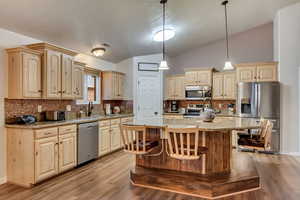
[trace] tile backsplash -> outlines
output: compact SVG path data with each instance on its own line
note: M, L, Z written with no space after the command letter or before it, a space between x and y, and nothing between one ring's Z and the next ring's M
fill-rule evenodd
M39 104L42 108L42 112L47 111L62 110L66 110L67 105L71 105L71 111L74 112L78 112L81 110L86 110L87 105L80 105L76 104L76 101L72 100L50 100L32 99L28 100L22 99L23 100L9 99L5 99L5 106L4 104L5 112L5 120L6 120L17 117L23 115L33 115L37 117L38 117L39 114L38 109ZM95 104L94 106L93 113L96 114L104 114L103 104L109 103L113 106L120 106L122 114L123 113L132 113L133 109L133 105L132 101L103 101L103 103L101 104Z
M213 108L216 109L222 110L226 110L228 108L228 104L236 104L236 101L234 100L212 100L211 102L209 101L198 101L192 100L194 101L185 100L181 100L179 101L178 101L180 109L181 108L185 108L189 105L187 104L209 104L211 103ZM165 110L167 110L169 108L171 101L167 100L169 101L164 101L165 106Z

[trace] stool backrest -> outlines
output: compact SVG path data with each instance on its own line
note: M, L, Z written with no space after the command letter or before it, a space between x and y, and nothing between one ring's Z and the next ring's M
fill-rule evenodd
M199 130L196 128L167 128L166 130L167 138L169 149L169 156L177 159L188 160L199 159L199 154L198 150L199 146Z
M264 140L264 148L266 149L270 149L271 147L271 141L272 135L273 123L269 120L268 119L265 127L262 133L262 137Z
M145 154L147 153L146 146L146 127L144 126L133 126L121 125L120 127L121 131L121 135L124 146L124 151L135 154Z

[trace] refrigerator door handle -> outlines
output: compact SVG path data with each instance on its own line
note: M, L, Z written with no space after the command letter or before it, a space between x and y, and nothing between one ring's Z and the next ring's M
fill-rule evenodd
M257 116L261 116L261 85L257 83L256 85L257 87L257 96L256 94L257 98Z

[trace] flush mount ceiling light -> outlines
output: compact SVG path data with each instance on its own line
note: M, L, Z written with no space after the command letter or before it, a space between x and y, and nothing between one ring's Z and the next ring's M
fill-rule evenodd
M175 34L176 34L174 29L168 28L166 29L164 30L166 31L160 30L154 34L153 40L157 42L160 42L169 40L175 36ZM165 37L164 39L162 38ZM164 33L166 34L163 34Z
M100 47L92 49L91 53L95 56L98 57L103 56L106 50L105 48Z
M110 45L105 43L100 46L102 47L97 47L92 49L91 52L94 56L99 57L103 56L106 51L106 48L110 47Z
M167 1L168 0L161 0L160 2L163 6L163 29L162 34L163 32L162 36L163 48L163 59L160 64L159 69L160 70L169 70L169 68L166 60L165 45L166 38L165 35L166 31L165 30L165 8Z
M226 70L234 70L234 68L230 60L229 53L229 49L228 34L228 22L227 11L227 7L228 1L226 0L227 1L223 1L222 4L224 6L225 10L225 20L226 36L226 49L227 57L227 61L226 61L223 69Z

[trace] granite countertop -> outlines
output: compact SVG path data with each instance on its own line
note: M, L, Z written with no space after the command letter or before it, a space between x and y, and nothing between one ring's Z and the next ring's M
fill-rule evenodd
M194 118L172 119L166 119L162 117L158 117L156 118L138 119L134 119L134 121L132 122L124 123L127 125L141 125L139 126L144 125L152 127L158 127L181 128L199 128L200 130L207 131L214 131L231 130L254 129L260 128L259 124L260 124L258 120L253 118L249 118L227 117L216 117L213 122L204 122L199 118Z
M26 125L14 124L6 124L5 127L8 128L13 128L32 129L37 129L53 127L58 126L67 125L84 123L112 119L120 118L131 117L134 115L132 114L116 114L112 115L107 115L109 116L103 115L96 115L89 117L75 119L71 120L59 121L51 121L41 122L37 122L33 124Z
M223 112L215 114L217 115L215 116L222 117L240 117L236 114L232 114L226 111ZM185 115L182 113L176 113L168 112L164 112L163 115Z

